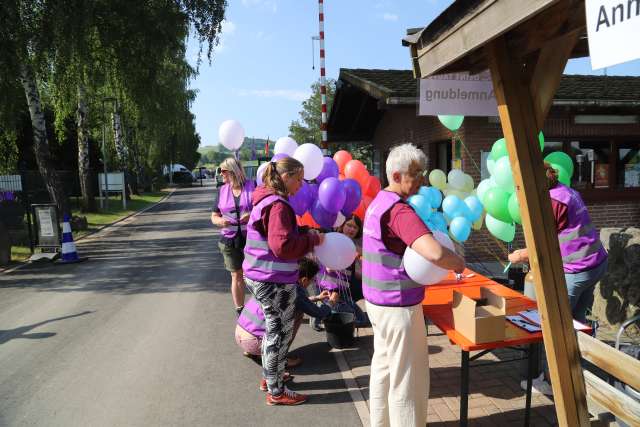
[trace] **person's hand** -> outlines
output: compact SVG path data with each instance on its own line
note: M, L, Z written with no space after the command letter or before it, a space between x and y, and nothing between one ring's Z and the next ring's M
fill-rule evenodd
M317 295L317 300L322 300L326 299L330 297L330 292L326 290L324 290Z
M246 213L240 218L240 222L241 224L245 224L249 222L250 217L250 213Z
M223 218L221 222L221 226L224 227L228 227L232 225L232 222L229 220L225 218Z
M456 268L455 267L454 272L458 274L462 274L464 271L466 267L466 264L464 259L458 255L460 265Z
M525 251L521 249L515 251L508 255L508 260L512 263L519 263L527 261L528 257L526 256L525 255Z
M329 297L329 302L331 305L335 305L338 302L339 298L339 294L336 292L332 292L330 296Z

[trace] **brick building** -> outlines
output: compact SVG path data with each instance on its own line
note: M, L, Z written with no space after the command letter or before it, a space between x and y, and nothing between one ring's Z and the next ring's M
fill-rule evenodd
M545 137L545 156L552 151L563 150L573 158L575 167L572 186L580 190L597 228L640 226L640 77L564 75L543 130ZM452 134L433 116L417 116L417 81L410 70L341 69L328 126L329 142L373 144L374 150L374 173L385 183L384 162L391 147L404 142L411 142L422 148L427 155L429 169L437 168L449 172L454 157L460 158L463 170L472 176L477 185L480 179L488 177L485 162L493 143L503 136L498 117L466 117L458 133L463 143L462 147L452 144ZM474 231L465 245L467 257L478 260L506 259L506 245L492 237L484 227L480 232ZM523 247L521 227L513 246Z

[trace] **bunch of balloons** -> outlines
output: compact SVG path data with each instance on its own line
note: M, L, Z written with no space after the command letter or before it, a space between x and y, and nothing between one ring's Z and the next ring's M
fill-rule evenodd
M332 228L339 227L352 213L363 219L366 209L381 188L381 184L378 178L370 175L365 166L361 161L353 159L351 154L344 150L336 152L333 157L323 156L321 150L314 144L303 144L299 146L291 137L282 137L275 142L273 162L285 156L290 156L300 161L304 167L304 181L298 192L294 195L289 197L289 201L298 217L298 223L316 228ZM257 175L257 183L262 184L262 175L267 162L258 168Z
M487 212L486 221L487 228L492 235L506 242L511 242L515 236L515 224L521 224L521 215L515 189L513 175L505 141L503 137L493 144L490 156L487 161L487 167L491 176L479 183L477 191L477 195L484 205ZM544 160L552 165L558 172L559 182L569 186L573 170L573 163L570 157L564 152L552 152L546 156ZM544 136L541 131L538 136L540 150L544 150Z
M451 170L447 176L442 170L436 169L429 173L429 187L421 187L419 193L409 198L408 202L414 209L419 216L431 230L447 233L457 241L462 243L466 241L470 235L472 228L479 229L482 222L483 206L479 199L473 194L474 184L472 177L457 169Z

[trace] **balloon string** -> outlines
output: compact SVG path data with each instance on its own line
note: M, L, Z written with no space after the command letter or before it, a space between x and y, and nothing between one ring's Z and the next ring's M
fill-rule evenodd
M480 174L482 173L481 169L476 162L473 157L466 145L463 141L458 135L458 133L454 134L454 139L455 139L460 142L463 147L467 153L469 158L470 158L474 165L476 169Z

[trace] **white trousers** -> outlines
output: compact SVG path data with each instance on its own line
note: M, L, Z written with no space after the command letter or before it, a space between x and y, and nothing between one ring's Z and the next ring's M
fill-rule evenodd
M374 352L371 365L369 397L371 427L401 426L406 427L422 427L426 426L429 383L428 350L425 324L421 305L406 307L387 307L379 306L366 302L366 308L374 333Z

